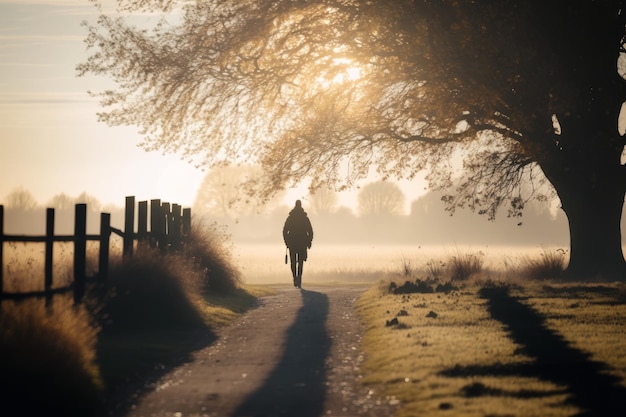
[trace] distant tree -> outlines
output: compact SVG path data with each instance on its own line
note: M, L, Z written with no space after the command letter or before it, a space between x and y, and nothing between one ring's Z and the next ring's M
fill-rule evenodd
M120 0L127 18L103 16L89 28L86 44L93 52L78 73L109 75L119 88L102 93L102 104L110 109L99 117L111 125L136 125L144 129L146 149L178 150L197 163L219 163L221 159L260 162L267 173L259 189L261 196L307 178L317 185L331 181L350 186L366 177L374 166L383 177L411 177L428 168L431 187L449 187L457 176L462 179L445 200L449 209L466 206L493 218L502 207L512 216L518 216L530 198L546 198L541 186L547 180L556 192L570 223L570 277L626 277L626 265L621 245L620 222L626 189L626 167L621 163L626 125L617 123L626 95L624 45L625 12L622 0L504 0L292 1L209 0L205 1ZM175 13L171 21L156 20L152 28L137 27L130 12L148 10ZM530 194L524 193L520 184L531 181Z
M54 196L48 201L47 206L53 208L57 210L70 210L74 208L75 202L74 198L64 193L61 193Z
M333 213L337 210L338 198L337 192L333 190L328 187L321 187L316 190L312 191L309 197L309 206L312 212L318 214L328 214Z
M22 210L32 210L37 208L38 204L31 192L27 190L23 187L17 187L10 192L4 199L5 203L3 204L8 208Z
M367 216L402 215L404 211L404 206L406 198L399 186L394 183L386 181L379 181L365 185L359 192L357 197L358 201L358 209L359 213L362 217Z
M102 204L96 197L86 193L87 192L83 192L75 199L75 203L82 203L87 205L88 210L96 212L101 211L102 207Z
M271 199L261 203L257 200L251 200L247 192L248 185L258 180L262 173L260 167L244 165L240 166L222 166L211 169L205 176L198 190L193 206L193 212L215 216L235 218L241 216L245 216L266 211L276 204L283 195L273 195Z

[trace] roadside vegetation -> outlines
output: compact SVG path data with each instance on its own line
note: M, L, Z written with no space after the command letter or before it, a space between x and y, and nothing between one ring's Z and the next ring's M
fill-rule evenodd
M626 319L626 287L619 283L567 283L557 280L563 270L565 253L557 250L532 259L526 257L511 265L508 271L491 271L477 267L477 256L458 256L454 259L432 260L421 269L404 261L397 275L367 290L358 301L357 308L366 328L363 344L366 360L362 369L363 382L388 401L398 406L394 417L451 415L460 416L526 416L621 415L626 407L617 400L626 393L626 358L623 354L623 338ZM475 269L460 280L459 271Z
M226 237L214 228L195 225L192 238L181 253L165 254L141 246L131 258L112 256L108 279L105 284L91 284L83 304L74 305L71 293L56 295L48 306L43 299L31 299L17 302L5 300L1 303L0 326L0 377L3 388L0 398L7 409L22 410L24 415L92 416L104 409L120 413L132 405L132 396L139 394L171 367L188 359L190 354L215 339L214 329L232 320L251 306L255 298L269 290L242 286L237 269L230 258ZM26 257L14 256L11 261L12 275L20 275L21 287L26 289L25 280L41 280L37 274L30 277L37 257L25 246ZM61 261L71 266L71 255Z

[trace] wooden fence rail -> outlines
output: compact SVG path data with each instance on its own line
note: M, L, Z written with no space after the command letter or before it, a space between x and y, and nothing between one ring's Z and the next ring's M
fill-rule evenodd
M107 213L100 213L100 232L96 235L87 235L87 204L75 204L74 235L54 235L55 208L46 208L46 235L39 236L8 235L4 233L4 207L0 204L0 299L19 299L33 297L51 297L52 294L73 289L75 302L80 302L84 295L87 278L86 273L86 250L88 241L99 241L98 270L93 278L105 282L108 276L108 272L111 234L115 234L123 238L123 247L122 252L124 257L132 257L136 240L138 249L144 244L152 248L167 251L180 251L191 232L191 208L182 209L178 204L161 203L159 199L150 200L150 231L148 231L148 201L138 202L137 232L134 231L135 221L135 196L126 197L123 231L111 226L111 214ZM44 260L44 291L36 291L24 293L5 293L4 288L4 242L32 242L45 243ZM53 289L53 248L55 242L74 242L73 265L73 284L69 287Z

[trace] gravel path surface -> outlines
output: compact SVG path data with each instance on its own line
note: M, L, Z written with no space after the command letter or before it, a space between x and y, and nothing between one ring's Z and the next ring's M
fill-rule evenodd
M363 329L354 310L354 303L364 289L349 287L316 287L299 290L292 288L280 289L277 295L259 299L258 305L232 324L218 332L218 340L210 346L196 353L193 361L174 370L157 382L155 389L138 400L129 415L135 417L267 417L272 416L309 417L332 416L390 416L395 406L377 395L372 388L364 387L359 384L363 356L359 349Z

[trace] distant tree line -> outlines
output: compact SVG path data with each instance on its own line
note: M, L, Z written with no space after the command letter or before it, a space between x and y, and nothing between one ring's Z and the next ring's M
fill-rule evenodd
M316 244L339 244L343 243L441 245L466 244L523 245L567 245L568 239L567 219L560 209L553 213L538 203L528 206L522 217L502 218L492 221L469 210L457 209L453 215L446 211L442 193L430 192L411 202L409 214L403 213L406 197L398 185L391 181L376 181L365 185L358 190L356 210L338 204L338 192L323 187L311 192L304 201L304 206L314 224ZM225 227L235 243L249 243L270 244L282 243L282 225L291 207L276 199L260 204L247 201L237 194L237 177L241 171L229 169L227 174L209 175L199 190L192 211L196 219ZM123 207L103 206L95 197L85 193L72 197L64 193L54 196L44 205L39 204L29 191L21 187L14 190L0 201L5 207L5 232L13 234L36 234L45 231L45 207L56 208L56 233L71 233L73 225L74 203L86 203L88 208L88 228L90 233L98 233L99 211L111 212L113 225L123 225Z
M10 192L0 200L5 209L5 217L4 232L10 234L41 234L45 232L45 208L55 208L55 233L60 234L71 233L74 226L74 208L77 203L87 204L87 225L88 233L98 233L100 218L99 213L106 212L111 214L111 221L113 225L123 225L124 213L123 207L112 205L104 205L95 197L85 192L75 197L62 193L56 195L41 205L30 191L23 187L17 187Z

